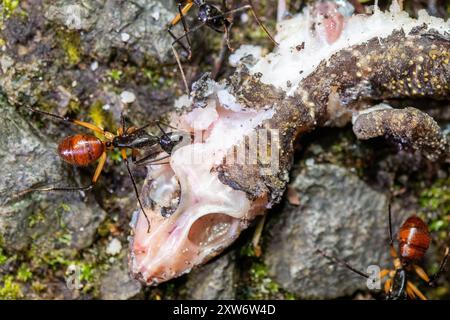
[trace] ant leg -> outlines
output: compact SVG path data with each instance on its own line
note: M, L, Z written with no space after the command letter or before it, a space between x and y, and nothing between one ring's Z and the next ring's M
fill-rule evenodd
M157 125L158 123L163 125L174 130L179 130L179 129L165 122L160 120L157 120L155 121ZM166 133L163 130L161 131L164 133Z
M214 69L211 76L213 80L216 80L222 67L223 61L225 60L225 56L227 52L227 47L228 49L226 37L223 37L221 45L221 48L218 59L216 61Z
M414 291L411 289L409 285L410 285L410 282L408 281L406 290L407 296L408 297L411 299L416 299L416 295Z
M144 162L148 159L153 157L160 153L159 151L155 152L154 152L147 155L140 159L134 161L134 165L140 165L144 164Z
M224 26L224 30L226 42L228 48L232 53L234 50L231 46L230 40L231 28L233 24L234 23L230 23L229 26Z
M101 156L95 172L94 176L92 180L93 185L94 184L97 182L100 175L103 169L104 165L106 161L107 156L106 152L103 152L103 154Z
M277 46L278 46L278 44L261 21L258 16L254 10L253 5L251 0L247 0L249 3L249 5L245 5L241 7L234 9L225 12L221 15L222 17L231 15L244 11L250 10L252 13L258 24L263 30L267 35L272 42ZM218 16L209 18L209 20L214 20Z
M358 270L354 268L348 263L336 257L327 255L325 252L320 249L317 249L317 253L318 251L321 255L335 263L347 268L357 274L366 278L370 278L368 274Z
M190 60L192 56L192 47L189 35L190 32L187 24L185 20L184 15L189 11L193 4L192 2L187 4L187 5L181 9L182 5L179 1L178 5L178 9L179 13L178 14L172 21L168 29L168 31L170 35L174 40L173 44L178 43L188 55L188 60ZM177 24L181 20L183 26L184 32L183 36L179 38L178 39L172 31L172 27ZM186 37L186 39L188 44L187 48L181 41L182 37Z
M192 56L192 46L191 41L189 35L189 28L185 20L185 18L183 12L181 8L181 4L179 3L178 7L180 16L184 31L186 35L186 40L188 44L188 60L191 60ZM192 2L191 5L192 7Z
M43 192L52 191L67 191L71 192L80 191L87 191L93 188L93 187L96 183L103 169L107 156L106 152L102 152L104 153L101 155L95 172L90 185L81 187L52 187L44 188L28 189L24 191L21 192L20 195L24 195L30 192L39 191L45 191Z
M172 21L172 23L168 30L169 34L174 40L171 45L172 49L174 55L181 74L186 90L186 92L189 96L190 92L189 87L186 78L181 62L179 55L175 48L175 44L179 44L188 54L188 59L191 59L192 53L191 48L191 44L189 34L197 30L203 26L203 23L191 29L188 29L183 14L183 10L181 10L179 15ZM171 29L174 24L178 23L179 20L175 20L179 16L183 24L184 30L185 31L183 35L177 38L173 33ZM180 40L185 37L188 43L188 48ZM188 3L186 6L190 5ZM191 5L192 7L192 2Z
M156 121L156 124L159 129L163 134L164 135L166 136L167 134L160 124L160 122L158 121Z
M180 20L182 15L186 15L192 7L194 4L195 3L191 0L181 9L181 13L178 13L176 17L170 22L170 26L174 26L179 23ZM181 1L179 1L178 4L179 8L182 6Z
M180 45L184 51L188 54L189 58L191 55L191 49L187 49L189 48L183 44L180 40L185 36L178 37L171 31L172 25L168 30L169 35L171 36L174 41L172 42L172 46L174 46L176 44Z
M180 71L185 88L187 95L190 95L190 91L189 87L182 65L178 54L176 50L173 45L171 47L176 60L178 66Z
M389 233L390 249L390 253L393 258L397 258L397 253L395 249L394 244L392 230L392 219L391 208L391 204L389 201L388 208L388 215Z
M430 283L430 279L429 277L423 268L415 264L412 266L417 275L426 282L429 283Z
M205 23L203 22L185 32L184 34L178 37L174 37L174 42L171 44L174 45L176 43L180 44L180 40L186 37L190 34L193 33L205 25ZM221 14L220 16L216 16L216 18L219 17L223 16ZM211 18L208 19L211 20Z
M161 127L159 124L163 124L165 126L175 130L178 130L178 128L176 128L162 121L158 120L151 122L141 127L137 128L131 127L127 129L127 133L135 133L143 130L151 126L152 125L156 124L163 134L167 134ZM129 130L132 129L132 131ZM150 135L152 135L151 133Z
M105 136L106 138L111 139L115 136L112 133L108 132L97 126L93 124L73 119L72 119L68 117L64 117L54 114L40 110L29 107L26 107L33 112L41 114L47 116L66 122L78 125L89 129L93 131L101 134Z
M177 130L178 130L178 129L166 123L159 120L158 120L155 122L157 126L162 133L165 137L169 138L168 134L167 133L162 127L160 124L162 124L172 129Z
M446 247L445 253L438 270L435 274L431 276L431 278L429 282L429 285L433 286L435 282L440 276L444 270L445 267L448 260L449 254L450 256L450 251L449 247Z
M135 165L143 165L141 164L149 165L167 164L169 163L156 163L154 162L160 161L166 159L170 157L170 155L166 155L159 158L153 159L151 161L144 163L147 159L152 158L156 154L158 153L152 153L140 159L135 162Z
M387 279L384 285L384 288L385 294L389 295L387 294L389 294L392 287L392 279L390 278L388 279Z
M139 151L136 149L132 149L132 153L131 158L133 163L135 163L138 155L139 155Z
M384 269L380 271L379 275L380 279L382 279L387 276L388 276L391 271L392 270Z
M427 300L427 299L423 293L412 283L409 281L407 281L407 292L411 297L415 298L416 296L420 298L422 300Z
M253 0L248 0L249 6L250 4L250 9L255 19L259 25L267 35L271 41L276 45L274 46L278 46L278 44L272 36L268 30L261 21L255 11L254 8L252 1Z
M131 180L140 208L142 211L147 222L148 226L147 233L151 232L150 231L151 226L150 221L145 211L140 198L139 194L134 177L129 166L129 163L126 154L126 149L121 149L121 151L122 157L126 165L127 170Z
M150 163L150 165L163 165L170 164L170 163L168 160L167 162L155 163Z

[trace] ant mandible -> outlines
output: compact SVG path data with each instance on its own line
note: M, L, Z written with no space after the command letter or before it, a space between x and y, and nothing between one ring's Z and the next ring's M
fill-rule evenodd
M175 132L165 132L159 121L155 122L162 134L161 136L150 134L144 130L152 124L152 122L139 128L132 127L126 128L125 119L122 112L121 117L121 126L117 131L116 135L93 124L66 117L61 116L40 110L28 107L31 111L69 123L86 128L100 135L101 139L93 135L78 134L67 137L58 143L58 154L63 161L73 165L82 167L90 165L98 160L97 167L89 185L80 187L53 187L30 189L21 192L20 195L35 191L86 191L92 189L97 182L106 162L107 152L116 148L120 149L122 159L124 160L129 175L140 207L148 223L148 231L150 231L150 221L145 211L141 201L134 177L131 171L127 155L127 149L131 149L131 158L134 164L153 164L155 165L166 164L159 161L169 158L175 146L182 140L183 136ZM136 158L141 148L159 146L160 150L154 150L148 155L138 160ZM157 158L156 156L161 153L161 149L168 154Z
M389 278L385 281L384 288L387 299L405 299L408 297L412 299L419 298L423 300L427 299L423 293L411 282L408 279L408 273L413 271L430 286L432 286L444 270L450 252L449 247L446 247L444 256L437 272L429 278L424 269L416 264L422 261L431 241L431 237L427 226L424 221L417 216L413 215L406 219L399 229L398 236L399 245L398 252L395 248L392 233L391 208L390 203L388 208L389 218L390 254L393 259L394 270L385 269L381 270L379 274L380 280L388 276ZM353 272L368 279L369 275L353 267L345 261L333 256L328 255L318 248L319 253L330 260L347 268Z
M215 31L220 33L224 33L226 44L230 51L233 51L230 42L230 32L232 25L232 18L234 14L241 12L250 10L256 21L275 45L279 45L278 44L261 21L255 11L251 0L247 0L248 4L234 9L228 10L226 0L222 0L222 4L221 8L204 0L186 0L182 1L178 1L178 13L173 20L169 23L168 32L173 39L172 45L172 49L181 73L187 93L189 93L189 88L181 63L179 56L175 48L175 44L179 44L188 56L189 61L192 56L192 48L189 34L194 32L204 26L206 26ZM189 27L185 20L185 16L195 4L198 8L198 19L201 23L189 29ZM178 37L172 32L172 28L181 21L185 33ZM187 47L181 40L186 38ZM219 67L216 66L215 75L217 75Z

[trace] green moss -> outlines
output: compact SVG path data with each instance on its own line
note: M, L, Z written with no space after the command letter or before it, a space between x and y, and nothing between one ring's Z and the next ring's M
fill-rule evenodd
M111 229L114 228L115 223L108 217L98 226L97 230L97 234L101 237L106 237L111 233Z
M4 253L2 248L0 246L0 265L4 264L8 259L8 258Z
M268 274L266 265L260 262L256 262L252 264L250 271L250 281L249 285L246 290L248 300L249 299L269 299L271 298L280 291L278 284L269 277Z
M92 123L101 128L103 128L109 131L115 132L116 130L116 124L111 113L106 111L103 109L103 105L104 105L102 101L96 101L89 107L89 111L88 114L90 118Z
M286 300L295 300L297 299L295 295L292 293L287 292L286 294L285 292L285 296L284 294Z
M81 60L81 54L80 50L81 46L80 35L76 32L65 32L59 32L59 37L61 45L66 55L67 60L70 65L78 64Z
M70 246L72 242L72 234L67 232L59 232L61 233L57 233L57 237L56 239L57 243L62 244L66 246Z
M66 203L60 203L57 209L56 210L56 214L59 224L59 226L63 229L67 228L66 227L66 225L62 218L64 214L71 211L70 205Z
M114 69L110 71L108 75L109 75L110 78L116 82L119 82L121 80L123 73L121 70Z
M32 228L38 224L44 221L45 221L45 216L43 212L42 211L38 211L38 212L33 214L28 217L28 224L29 228Z
M445 179L441 179L437 181L430 187L422 191L419 198L419 204L426 212L430 212L432 217L431 221L429 223L429 228L431 232L437 232L440 239L447 239L450 226L450 177Z
M449 225L448 220L438 219L433 221L429 224L429 228L431 232L437 232L443 230L448 229Z
M122 162L122 157L121 153L119 149L113 149L109 154L109 158L116 164L118 164Z
M165 69L161 69L157 71L156 70L155 68L148 68L143 71L143 73L146 79L149 80L151 86L155 88L170 88L172 87L174 83L173 76L172 74L168 75Z
M3 0L2 3L2 14L4 18L9 18L14 11L16 10L20 3L20 1L18 0Z
M32 273L29 267L24 263L22 263L17 272L17 274L16 278L21 281L24 282L26 282L31 279L33 274Z
M163 292L164 299L170 299L168 300L174 299L177 295L177 286L172 282L168 283L166 283L163 287ZM154 297L157 299L159 298Z
M54 277L65 279L69 275L66 272L69 266L75 266L77 269L77 275L82 286L81 292L85 294L90 293L97 292L98 290L102 272L108 268L100 262L104 259L98 253L85 255L76 252L76 250L63 249L44 250L33 244L32 247L28 252L28 264L23 264L19 270L17 275L17 279L24 282L32 279L32 289L37 292L45 290L46 286L46 282ZM45 278L36 277L36 274L43 274L44 269Z
M3 280L2 287L0 287L0 300L11 300L23 298L23 294L21 288L21 287L18 283L14 281L14 277L11 275L7 275L2 278L4 279Z
M47 286L40 281L33 281L31 285L31 287L34 292L39 294L45 290L46 290Z
M442 214L450 212L450 177L448 178L439 180L430 187L426 189L420 194L419 203L423 208L428 210L435 211Z
M91 282L93 281L94 277L94 265L83 261L76 261L71 264L73 264L79 268L80 274L80 281Z
M243 257L256 257L255 250L253 244L250 242L245 245L241 247L240 252L240 256Z
M80 112L80 102L75 100L71 100L69 103L68 108L71 112L75 113L75 114Z

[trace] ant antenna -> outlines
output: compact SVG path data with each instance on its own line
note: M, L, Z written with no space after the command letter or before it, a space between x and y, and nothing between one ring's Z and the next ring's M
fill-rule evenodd
M138 201L140 207L144 215L148 225L147 233L149 233L151 228L151 224L149 219L144 208L139 195L135 180L133 175L129 166L129 163L127 158L124 158L125 163L127 168L128 173L132 182L133 187Z
M348 263L345 261L333 256L327 255L324 251L320 249L316 249L316 251L326 258L333 262L346 268L363 277L368 278L369 278L369 275L368 274L354 268Z
M277 46L279 45L272 36L268 30L261 21L255 11L254 8L252 1L253 0L247 0L250 6L250 9L255 19L259 25L264 31L273 43Z

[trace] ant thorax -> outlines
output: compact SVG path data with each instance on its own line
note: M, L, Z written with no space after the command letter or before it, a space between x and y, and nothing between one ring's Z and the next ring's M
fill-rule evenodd
M150 135L144 131L138 131L133 133L115 137L112 142L112 145L117 148L122 148L141 149L147 147L152 146L158 143L158 137Z

